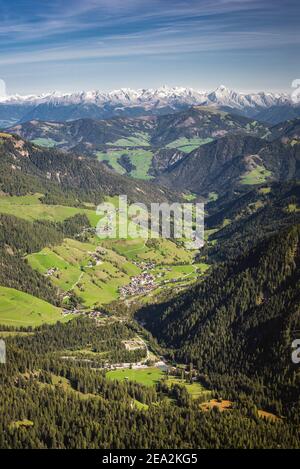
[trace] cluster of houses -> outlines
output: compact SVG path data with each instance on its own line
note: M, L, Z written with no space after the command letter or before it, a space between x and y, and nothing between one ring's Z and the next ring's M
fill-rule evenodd
M102 311L94 310L90 312L89 311L88 316L91 318L97 319L98 318L103 317L104 313Z
M64 317L72 314L73 315L78 315L83 314L83 311L76 308L72 308L74 309L63 309L62 312L62 316Z
M148 271L155 268L156 266L157 265L153 262L141 262L133 261L134 264L138 267L144 272L144 271Z
M144 294L156 288L155 281L155 277L151 274L146 271L137 276L132 278L129 284L122 287L121 286L119 291L122 298L129 296Z
M64 317L70 315L84 315L91 318L97 319L102 317L106 314L102 311L97 310L93 310L88 312L75 308L71 309L63 309L62 312L62 316Z

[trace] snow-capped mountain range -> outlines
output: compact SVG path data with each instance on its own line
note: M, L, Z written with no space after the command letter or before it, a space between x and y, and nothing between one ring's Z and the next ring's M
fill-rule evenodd
M292 102L289 94L277 93L268 93L264 92L248 94L244 94L229 89L222 85L212 92L200 91L191 88L177 87L171 87L164 86L157 89L141 89L135 90L128 88L124 88L110 92L92 91L65 94L57 92L47 93L40 95L30 95L26 96L14 95L0 98L0 104L33 104L37 105L45 103L60 104L87 104L104 105L108 103L133 106L140 105L151 105L156 106L169 104L175 102L190 104L205 105L227 106L242 109L245 107L269 107L273 105L287 104Z
M263 92L246 94L237 92L222 86L213 91L199 91L191 88L163 86L157 89L142 89L134 90L126 88L109 92L92 91L64 94L56 92L35 96L36 95L23 96L17 95L0 98L0 126L10 125L19 121L24 121L33 119L62 121L88 117L100 119L118 116L136 116L148 114L160 114L174 112L193 105L212 106L222 109L231 110L247 116L253 117L270 109L295 108L290 95L282 93L273 93Z

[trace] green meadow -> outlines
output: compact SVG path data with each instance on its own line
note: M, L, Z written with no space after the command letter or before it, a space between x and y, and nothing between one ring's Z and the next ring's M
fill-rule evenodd
M163 238L146 240L142 238L126 239L100 239L96 236L92 235L87 243L71 239L65 239L62 244L45 248L40 251L27 256L29 265L43 275L47 276L54 286L58 287L62 294L73 292L78 296L83 307L89 309L110 303L118 299L120 287L130 284L131 278L141 274L141 269L137 264L144 262L150 262L154 264L149 271L155 278L155 282L160 289L168 288L173 282L184 285L194 281L206 271L206 265L193 265L194 253L183 246ZM81 208L46 205L41 203L42 194L34 194L21 197L14 197L4 196L0 197L0 213L7 213L31 221L41 219L56 221L62 221L73 216L78 213L86 214L92 226L96 226L100 218L92 207ZM20 315L18 293L3 302L2 312L9 311L6 321L20 321L18 325L37 324L60 318L60 311L45 303L39 314L36 308L30 309L30 302L27 297L25 312L22 319ZM107 201L118 207L118 197L108 197ZM51 319L46 315L47 307L52 312ZM16 305L16 313L12 314L14 301ZM119 220L119 227L123 226L125 220ZM127 222L133 221L133 216L128 216ZM155 294L156 290L152 290L151 295ZM31 301L36 300L31 296Z
M98 160L103 162L107 162L114 170L120 174L127 174L134 178L148 180L152 178L148 173L151 166L153 154L150 150L146 150L141 148L142 149L132 149L112 150L108 150L105 152L97 152L96 155ZM130 161L133 167L134 167L131 171L127 173L126 169L120 164L120 158L125 155Z
M147 133L143 132L136 132L135 135L125 138L121 138L114 142L107 143L107 145L123 147L135 147L142 146L140 147L146 146L150 146L149 139L150 141L150 137Z
M182 151L186 153L190 153L191 152L200 146L209 143L214 140L211 138L201 138L197 137L191 138L182 137L171 142L165 147L168 148L175 148Z
M153 386L157 383L162 379L164 375L163 371L158 368L152 367L141 369L127 369L113 370L106 373L107 378L112 380L127 381L125 380L133 381L146 386Z
M157 264L162 264L166 265L191 263L193 259L193 252L187 250L183 247L177 245L169 239L159 238L152 243L140 238L135 239L130 239L124 240L120 239L116 240L105 240L101 243L106 247L115 251L126 258L131 261L148 262L153 262Z
M117 173L122 174L126 174L126 171L124 167L119 164L119 160L122 155L127 155L128 153L127 151L119 150L109 150L106 152L99 152L101 151L96 152L97 159L102 162L107 162Z
M192 264L193 253L175 245L171 240L159 239L155 245L147 246L145 240L140 239L126 240L99 240L92 238L90 243L84 243L70 239L65 239L61 245L45 248L39 252L28 255L27 259L31 267L45 275L49 269L56 269L50 277L52 283L65 293L72 291L80 298L84 307L89 308L107 304L118 299L120 287L130 283L131 278L140 274L142 270L133 262L152 262L157 266L150 269L149 273L154 275L156 283L161 289L163 285L178 282L190 283L196 281L199 276L203 275L209 266L205 264ZM93 262L93 255L100 247L101 259L98 263Z
M197 279L200 275L204 274L209 267L209 265L204 263L200 264L178 265L162 266L162 265L153 270L158 277L160 282L163 281L169 282L172 281L193 281Z
M244 175L241 179L241 183L245 185L257 185L265 183L272 173L265 168L264 166L258 165L256 168L250 171Z
M92 226L96 226L99 219L94 209L71 207L59 205L47 205L42 203L40 199L43 196L40 194L33 194L35 195L17 196L0 196L0 213L2 213L16 216L29 221L39 220L38 219L60 222L79 214L85 214L88 218Z
M179 378L177 377L169 376L165 382L170 387L173 385L178 385L183 386L185 387L192 398L193 399L197 399L205 394L211 394L211 392L206 389L198 382L189 383L184 379Z
M172 376L167 376L165 372L158 368L154 367L147 367L149 368L135 369L124 369L112 370L106 373L106 376L108 379L121 381L132 381L141 384L145 386L155 386L159 381L163 380L168 387L172 387L174 385L184 386L193 400L203 396L203 395L208 396L212 393L206 389L198 382L190 383L184 379L178 377Z
M36 138L38 139L34 139L30 141L36 145L38 145L47 148L52 148L64 142L58 142L51 138Z
M135 168L129 173L133 178L149 180L153 178L148 173L151 166L153 154L151 151L145 150L139 149L141 150L133 150L130 155L128 155L132 164Z
M58 321L66 321L66 319L61 316L61 309L54 306L44 301L26 293L13 289L0 286L0 324L4 325L20 327L23 326L38 326L44 323L54 323Z
M54 268L58 269L50 277L53 284L57 286L64 292L74 291L82 300L83 306L88 308L109 303L117 299L119 295L119 287L129 283L130 277L140 274L139 268L117 253L109 249L101 250L101 260L94 262L93 255L99 247L95 238L93 243L84 243L70 239L65 239L61 245L50 248L46 248L39 252L27 256L28 261L32 268L45 275L49 269Z

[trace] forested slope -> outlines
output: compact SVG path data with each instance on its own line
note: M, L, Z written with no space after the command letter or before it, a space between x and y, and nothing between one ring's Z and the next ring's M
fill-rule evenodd
M299 399L299 373L291 360L291 348L294 330L300 329L300 314L299 310L300 290L300 225L295 225L270 238L258 243L256 247L233 261L218 265L206 279L185 293L164 304L147 308L139 312L139 316L162 344L172 348L175 358L186 363L193 362L203 374L217 374L221 376L224 384L227 375L235 379L239 374L259 380L271 387L278 399L287 402Z

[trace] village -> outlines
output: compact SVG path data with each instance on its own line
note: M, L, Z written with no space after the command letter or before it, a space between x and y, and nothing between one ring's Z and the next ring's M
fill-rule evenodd
M120 288L119 290L121 298L125 298L129 296L137 295L141 295L146 293L156 288L155 277L147 272L144 273L132 278L130 283Z
M156 264L152 262L132 262L143 271L137 276L133 277L128 285L123 286L119 288L120 297L124 299L129 296L142 295L156 288L157 286L155 283L155 276L148 272L154 268L155 268Z

